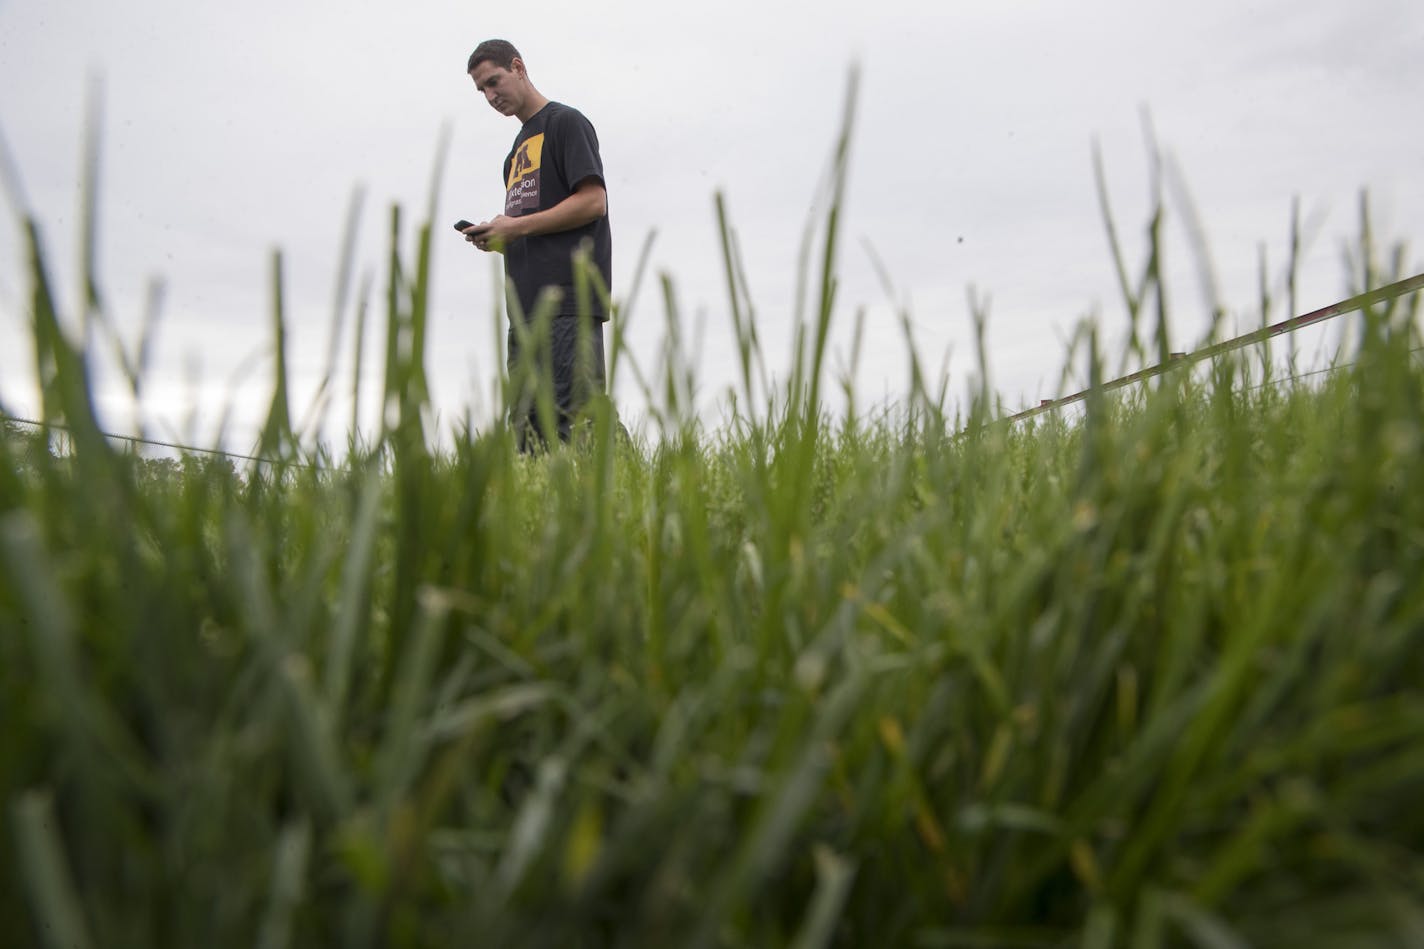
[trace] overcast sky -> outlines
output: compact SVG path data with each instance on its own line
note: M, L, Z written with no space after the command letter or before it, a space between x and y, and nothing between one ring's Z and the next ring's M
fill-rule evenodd
M456 218L485 219L502 208L500 166L518 126L485 105L463 70L468 53L482 38L505 37L521 49L536 87L588 115L602 142L615 244L614 296L626 297L640 247L655 233L650 272L628 324L636 360L654 372L667 332L658 275L671 277L707 414L737 377L712 197L724 193L742 250L770 369L787 369L799 248L841 121L852 63L862 75L842 231L835 367L846 365L855 310L867 313L856 384L861 404L891 401L905 394L907 347L894 308L909 306L920 360L937 373L948 357L951 396L965 392L976 369L968 290L987 302L990 381L1011 408L1058 394L1067 343L1080 319L1094 315L1110 338L1126 326L1093 179L1093 144L1099 147L1130 268L1140 268L1146 249L1151 157L1146 127L1194 203L1233 332L1256 326L1259 254L1278 284L1288 253L1292 200L1307 227L1298 310L1327 305L1350 291L1343 254L1358 233L1360 192L1369 190L1378 240L1408 242L1407 273L1423 271L1424 127L1417 119L1424 72L1424 5L1412 0L1015 1L1005 0L676 4L547 1L535 6L412 1L254 0L235 6L173 0L0 0L0 128L24 191L0 201L0 404L17 415L37 412L14 197L36 214L68 306L75 300L84 115L100 90L100 275L111 315L130 346L137 340L149 281L165 285L140 418L154 435L212 443L225 409L231 410L229 445L245 448L270 388L270 254L284 250L295 415L302 414L325 362L344 223L355 192L364 195L358 235L359 270L381 285L392 204L404 207L403 249L413 250L415 225L426 217L442 128L450 142L434 213L436 246L428 365L441 424L488 417L499 349L492 314L496 265L449 229ZM1175 349L1190 349L1211 323L1181 201L1170 195L1166 228ZM139 423L117 375L101 361L96 374L106 425L129 432ZM630 417L643 405L630 376L615 393ZM337 403L327 436L342 442L351 408ZM895 296L883 290L867 246L885 262ZM342 390L350 388L350 318L341 363ZM1328 333L1299 340L1318 350Z

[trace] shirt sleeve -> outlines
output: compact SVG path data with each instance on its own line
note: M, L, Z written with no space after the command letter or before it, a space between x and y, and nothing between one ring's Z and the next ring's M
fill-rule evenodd
M579 182L591 177L595 178L606 188L597 135L591 122L577 110L569 109L558 117L558 144L559 170L566 190L571 194Z

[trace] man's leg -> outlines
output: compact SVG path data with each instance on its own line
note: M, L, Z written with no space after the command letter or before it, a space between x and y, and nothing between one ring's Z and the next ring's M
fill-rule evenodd
M551 341L554 395L558 419L558 436L563 441L568 441L577 418L595 394L604 392L606 388L606 374L602 322L571 316L554 318L551 328Z

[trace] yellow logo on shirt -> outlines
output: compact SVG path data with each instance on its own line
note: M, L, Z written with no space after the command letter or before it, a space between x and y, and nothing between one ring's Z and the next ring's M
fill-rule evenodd
M545 133L538 133L521 143L510 165L507 183L507 188L513 188L516 182L525 177L537 173L541 165L542 148L544 141Z

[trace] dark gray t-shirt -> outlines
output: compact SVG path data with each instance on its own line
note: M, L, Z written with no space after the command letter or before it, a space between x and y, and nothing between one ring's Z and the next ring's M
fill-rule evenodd
M506 215L519 216L551 208L568 198L580 182L593 177L606 187L596 133L591 123L577 110L552 100L522 127L505 162ZM525 314L530 313L544 287L557 287L561 292L561 301L555 315L570 316L579 314L572 255L586 242L605 287L611 288L611 232L607 214L598 220L569 231L540 235L513 241L505 250L505 270ZM589 296L590 313L602 321L609 319L600 294L591 288Z

